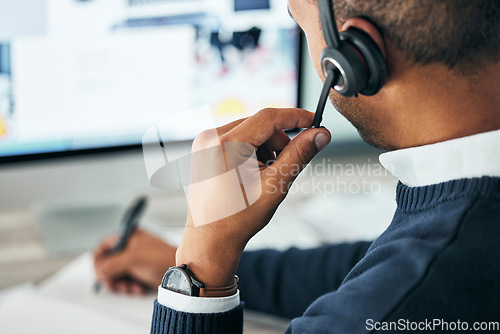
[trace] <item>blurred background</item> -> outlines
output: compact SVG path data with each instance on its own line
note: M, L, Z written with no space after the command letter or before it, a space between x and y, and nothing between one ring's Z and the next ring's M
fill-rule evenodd
M150 200L140 226L174 244L180 240L186 215L186 200L174 175L162 190L151 187L145 169L141 145L142 136L149 127L166 118L200 106L209 106L216 126L249 116L266 107L301 107L314 112L322 85L312 65L303 36L288 15L285 0L0 0L0 332L23 333L34 329L51 332L59 330L53 310L69 312L77 319L91 318L121 333L148 330L153 296L137 299L106 293L95 297L89 290L94 280L90 254L102 238L117 231L121 217L134 198L145 194ZM378 164L379 151L364 144L355 129L328 104L323 123L333 134L332 142L303 173L271 223L250 242L248 249L267 247L283 249L293 246L305 248L341 241L375 238L389 223L395 206L393 196L396 180ZM163 142L180 151L188 150L197 128L205 126L200 119L193 118L175 125L176 130L162 136ZM287 323L249 314L247 332L279 332ZM48 310L35 316L23 310L27 305ZM87 323L72 332L101 332ZM112 319L127 319L124 324L112 328Z

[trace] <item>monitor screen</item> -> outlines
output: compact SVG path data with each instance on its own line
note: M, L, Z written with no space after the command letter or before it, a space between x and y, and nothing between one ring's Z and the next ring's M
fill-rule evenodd
M299 32L287 13L287 0L147 0L17 0L0 2L0 162L15 157L32 157L60 152L67 153L139 145L143 134L153 124L172 115L201 106L209 106L216 124L222 124L251 115L265 107L295 107L298 100ZM177 126L169 141L193 139L188 122Z

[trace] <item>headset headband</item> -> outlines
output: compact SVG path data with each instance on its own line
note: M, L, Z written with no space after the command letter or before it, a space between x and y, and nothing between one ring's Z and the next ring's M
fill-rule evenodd
M335 16L332 1L330 0L318 0L318 4L321 24L323 32L327 46L336 49L338 49L340 45L340 39L336 24Z

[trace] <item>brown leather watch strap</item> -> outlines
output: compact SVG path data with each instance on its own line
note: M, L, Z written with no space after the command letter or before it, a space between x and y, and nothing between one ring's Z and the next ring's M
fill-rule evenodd
M223 297L230 296L236 294L237 290L237 285L239 280L237 276L235 275L234 279L232 284L224 287L208 287L200 288L199 293L199 297Z

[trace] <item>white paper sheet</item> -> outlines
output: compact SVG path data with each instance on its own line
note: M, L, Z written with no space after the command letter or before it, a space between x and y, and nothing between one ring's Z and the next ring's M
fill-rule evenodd
M38 289L9 294L0 306L0 333L92 333L145 333L149 331L155 294L142 297L134 297L112 294L103 289L99 294L95 294L92 288L95 280L91 254L86 253L74 261L41 284Z

